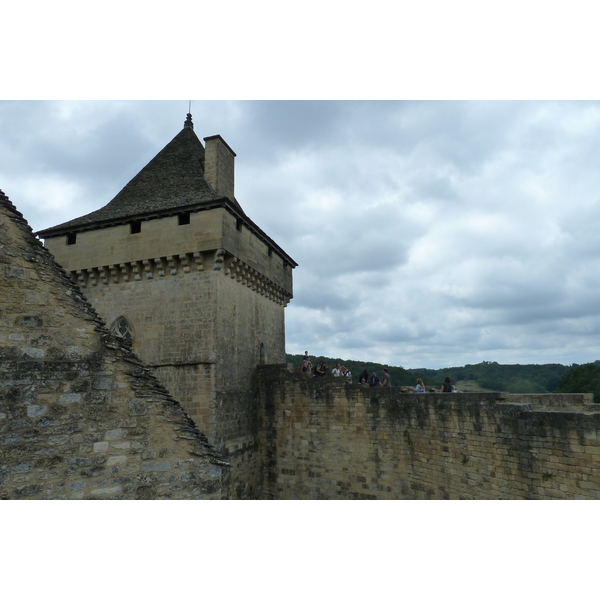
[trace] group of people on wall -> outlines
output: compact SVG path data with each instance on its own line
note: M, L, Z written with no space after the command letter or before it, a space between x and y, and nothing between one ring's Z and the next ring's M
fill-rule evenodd
M317 366L313 367L308 351L305 351L301 371L308 376L321 377L333 376L334 377L345 377L352 382L352 375L349 369L345 366L336 364L334 368L330 369L325 361L321 360ZM372 387L382 387L387 388L392 387L391 382L391 378L387 368L384 368L381 381L375 372L369 373L367 369L363 370L359 377L358 383L362 384L366 384ZM454 393L459 392L453 386L449 377L446 377L439 392ZM415 387L409 387L408 389L416 393L424 393L427 391L422 379L418 378Z

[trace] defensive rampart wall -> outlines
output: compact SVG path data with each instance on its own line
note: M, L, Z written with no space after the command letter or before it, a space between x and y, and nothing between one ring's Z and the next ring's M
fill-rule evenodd
M398 388L375 389L331 378L319 379L289 372L285 366L264 366L259 368L260 408L260 441L265 478L262 497L278 499L596 499L600 497L600 406L593 404L592 394L506 395L493 393L433 394L406 394Z

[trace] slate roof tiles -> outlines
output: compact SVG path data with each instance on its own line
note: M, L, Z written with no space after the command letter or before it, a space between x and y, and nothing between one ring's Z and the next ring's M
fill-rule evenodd
M216 194L204 178L204 147L191 126L186 123L180 133L166 146L104 207L85 215L59 225L37 232L40 237L45 238L63 235L67 232L109 226L139 218L143 219L186 210L200 210L214 204L229 204L232 209L241 216L245 216L241 207L237 201Z

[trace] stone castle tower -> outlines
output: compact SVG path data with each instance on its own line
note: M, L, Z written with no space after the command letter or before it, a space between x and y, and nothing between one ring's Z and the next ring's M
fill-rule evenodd
M140 171L106 206L89 214L37 233L61 266L68 272L113 332L131 342L134 351L181 404L211 441L234 466L248 469L257 426L256 400L252 391L256 365L285 363L284 308L292 297L292 270L297 264L246 215L234 196L234 152L219 135L204 138L205 148L195 133L190 113L181 132Z

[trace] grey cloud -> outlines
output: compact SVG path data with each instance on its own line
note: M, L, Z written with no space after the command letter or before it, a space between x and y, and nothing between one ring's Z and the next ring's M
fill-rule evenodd
M322 146L330 137L337 134L338 126L343 117L345 103L329 101L268 101L243 103L244 117L240 132L240 148L247 153L249 164L259 163L263 167L265 162L278 161L289 152L307 151L312 148Z
M299 306L319 310L331 309L339 311L346 310L352 307L353 303L346 297L342 296L331 290L325 289L321 287L314 288L307 286L302 286L301 291L295 295L294 302Z
M249 216L300 264L294 274L295 297L286 310L288 349L414 366L448 366L491 360L502 362L588 362L600 357L599 287L595 275L600 258L600 237L594 231L600 215L600 171L594 167L600 156L600 102L235 102L193 101L195 130L200 138L219 133L236 152L236 196ZM0 186L37 230L104 206L182 128L188 101L161 102L0 102Z

